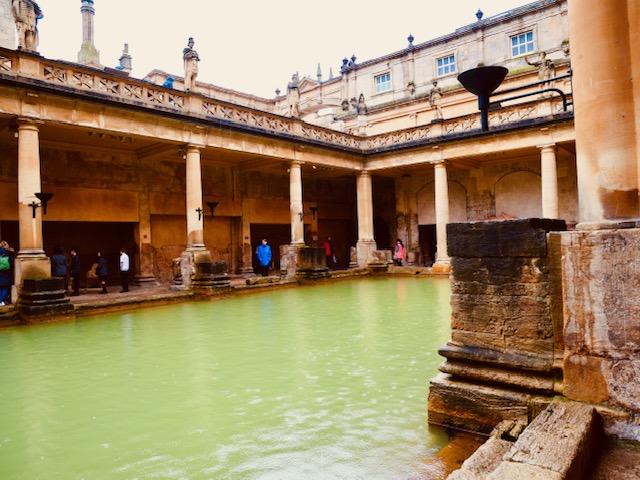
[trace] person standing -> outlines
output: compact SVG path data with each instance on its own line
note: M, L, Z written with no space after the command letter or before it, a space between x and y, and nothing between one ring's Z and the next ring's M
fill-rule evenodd
M121 282L122 288L121 293L129 292L129 278L130 260L124 248L121 248L120 253L119 265L120 269Z
M73 248L70 251L70 273L72 280L72 295L77 296L80 294L79 290L81 266L80 262L80 258L77 249Z
M108 275L108 266L107 261L102 255L99 250L98 254L98 259L96 271L96 274L99 279L102 289L101 294L107 294L108 292L106 286Z
M0 307L11 303L11 289L14 282L14 252L6 241L0 241Z
M269 268L272 260L272 253L271 248L266 238L263 238L260 245L256 248L256 255L259 265L259 270L262 276L268 276L269 272Z
M323 246L325 253L327 269L328 268L332 270L334 267L334 253L332 239L329 235L323 243Z
M68 262L67 257L64 255L62 247L58 245L53 248L53 254L51 258L51 263L52 277L65 279L65 286L68 273L68 269L67 266Z
M401 240L397 239L396 243L394 248L393 261L396 266L402 266L406 258L406 250Z

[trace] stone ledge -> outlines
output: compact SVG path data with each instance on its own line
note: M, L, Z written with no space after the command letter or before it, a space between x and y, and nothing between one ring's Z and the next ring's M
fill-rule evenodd
M448 253L450 257L476 258L493 257L547 257L547 252L546 234L552 231L565 231L567 227L565 220L557 220L534 218L493 222L452 223L447 225Z

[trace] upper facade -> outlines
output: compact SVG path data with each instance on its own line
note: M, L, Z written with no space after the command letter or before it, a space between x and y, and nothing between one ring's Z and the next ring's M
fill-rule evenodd
M473 105L460 109L460 85L456 77L460 72L482 65L502 65L509 69L510 77L519 77L531 82L530 74L535 75L539 67L535 65L546 59L552 62L553 74L561 74L569 68L569 58L567 0L540 0L488 18L480 18L474 23L464 26L449 34L421 43L415 43L409 36L407 48L375 59L360 61L355 57L343 59L340 74L330 79L304 77L300 80L295 74L288 84L287 91L271 100L199 82L196 90L214 98L286 116L301 118L304 122L358 135L372 135L420 125L438 119L439 114L446 118L473 112ZM162 84L169 74L155 70L144 78L154 83ZM182 88L182 78L174 75L176 88ZM440 98L434 98L432 91L439 88Z

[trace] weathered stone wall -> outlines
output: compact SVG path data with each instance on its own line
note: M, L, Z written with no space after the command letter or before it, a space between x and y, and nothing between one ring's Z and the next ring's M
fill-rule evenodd
M562 272L565 316L564 338L566 351L564 361L565 395L571 399L622 409L626 414L617 419L609 417L607 426L610 431L626 438L640 439L640 306L640 228L628 229L566 232L561 235L562 253L564 259Z
M558 220L526 219L513 221L452 224L448 225L448 250L451 257L451 276L452 340L439 352L447 359L440 370L448 375L433 381L429 399L430 421L459 428L486 431L492 429L496 418L527 414L531 397L549 396L561 389L561 349L557 345L561 340L561 318L555 294L558 255L551 252L556 245L548 242L548 232L566 230L566 222ZM496 386L488 390L469 388L469 383Z

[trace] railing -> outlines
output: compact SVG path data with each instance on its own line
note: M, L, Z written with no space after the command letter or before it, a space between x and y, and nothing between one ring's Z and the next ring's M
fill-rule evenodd
M13 75L18 78L30 78L55 86L61 86L82 92L93 92L118 101L205 119L214 119L231 125L275 135L348 150L357 153L366 153L370 150L389 150L403 145L435 140L442 137L471 132L480 128L479 115L474 113L421 126L364 137L316 126L291 118L218 100L197 94L191 94L166 88L143 81L70 63L52 61L41 57L10 50L0 49L0 75ZM491 111L489 117L492 127L503 126L537 118L545 118L562 112L562 103L558 97L540 99Z

